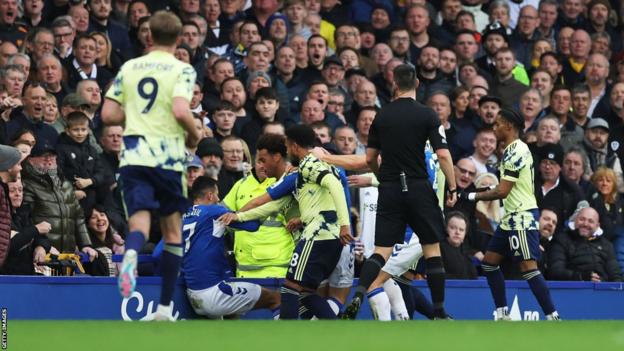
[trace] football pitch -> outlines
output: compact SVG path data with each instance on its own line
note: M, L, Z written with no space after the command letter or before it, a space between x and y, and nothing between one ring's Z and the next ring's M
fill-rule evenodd
M422 321L385 323L370 321L341 322L337 321L184 321L173 323L98 321L9 321L7 331L7 350L106 350L110 351L141 350L247 350L313 350L317 351L368 350L388 351L401 350L519 350L527 351L548 350L590 350L595 351L624 350L624 321L505 322L499 323L484 321Z

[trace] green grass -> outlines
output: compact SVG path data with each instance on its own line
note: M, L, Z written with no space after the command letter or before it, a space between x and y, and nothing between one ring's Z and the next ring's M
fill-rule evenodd
M160 350L217 350L221 351L240 350L287 350L291 351L308 350L322 351L363 350L387 351L408 350L420 351L439 350L506 350L537 351L541 350L564 351L576 350L593 351L624 350L624 321L507 322L503 323L468 321L429 321L384 323L371 321L341 322L230 321L185 321L174 323L121 322L112 321L8 321L8 350L46 351L51 350L107 350L111 351Z

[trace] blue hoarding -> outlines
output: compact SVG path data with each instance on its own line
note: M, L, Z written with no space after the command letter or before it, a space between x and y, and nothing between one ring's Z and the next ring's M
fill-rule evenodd
M160 277L140 277L138 283L138 289L130 299L122 299L118 292L115 278L101 277L28 277L0 276L0 307L7 309L8 319L74 319L140 320L156 308L160 291ZM564 319L624 319L624 283L560 282L549 282L552 296L558 310ZM448 312L456 319L486 320L493 319L493 303L486 280L464 281L449 280L446 285L446 304ZM545 318L525 281L507 281L507 295L512 317L517 320L540 320ZM182 285L179 285L174 297L174 310L178 319L196 318L185 296ZM279 285L279 280L273 279L246 280L257 283L275 290ZM251 319L271 319L270 311L254 311L243 317ZM360 319L372 319L368 306L364 305L359 316ZM425 296L430 296L425 281L418 281L413 284L424 292Z

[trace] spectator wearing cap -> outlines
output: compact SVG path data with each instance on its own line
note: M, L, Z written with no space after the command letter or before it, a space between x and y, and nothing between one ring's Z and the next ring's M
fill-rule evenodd
M509 46L509 40L506 29L500 22L497 21L486 26L481 38L481 41L485 54L477 59L475 61L480 69L488 73L490 77L494 77L496 73L495 62L495 55L498 50Z
M191 189L194 182L197 178L204 175L205 171L204 166L199 156L195 155L187 167L187 185L188 189Z
M551 208L557 214L557 218L561 219L557 229L562 229L564 223L574 212L579 201L584 200L584 196L579 186L565 178L561 173L561 169L563 162L563 150L559 144L546 144L538 149L538 172L535 182L535 191L537 203L539 208Z
M20 166L22 155L16 148L3 145L0 145L0 271L1 271L10 252L10 245L12 240L11 227L11 206L9 196L8 183L16 181L21 170Z
M56 130L59 134L63 132L67 126L66 118L70 113L78 111L81 112L85 112L89 110L90 106L83 96L77 93L70 93L65 96L62 102L60 110L61 114L61 118L58 118L53 125Z
M248 94L248 97L246 106L246 110L251 110L255 101L255 96L257 91L262 88L267 87L272 87L272 82L270 76L266 73L262 71L254 71L250 72L246 80L246 90Z
M213 138L204 138L198 145L196 153L203 165L205 170L205 175L209 176L214 179L217 180L223 164L223 160L224 154L222 149L219 143Z
M603 118L609 114L610 108L609 103L611 86L607 81L609 76L610 68L609 60L603 54L597 53L590 54L584 69L585 80L590 92L590 103L587 114L592 117L598 117Z
M583 129L575 123L573 118L570 117L570 111L572 104L572 95L570 89L566 86L560 85L554 87L551 93L550 104L550 114L546 116L555 116L559 122L560 127L561 141L560 143L565 150L567 150L573 146L578 145L583 141Z
M526 5L520 9L517 26L511 36L510 41L510 45L515 54L517 61L527 67L531 67L531 53L532 47L540 35L537 31L539 24L539 16L538 11L534 5Z
M267 19L266 25L264 29L264 37L267 38L273 42L276 48L281 48L279 47L285 46L288 41L289 23L288 18L283 14L279 12L276 12Z
M617 186L619 192L624 192L624 186L623 171L621 161L617 153L619 146L616 149L616 144L608 142L610 129L608 122L601 118L592 118L588 124L585 133L582 146L586 155L585 164L585 173L586 177L590 177L598 168L602 166L610 168L616 173L618 181Z
M502 48L497 51L495 55L496 73L491 89L493 93L500 97L505 107L512 107L528 89L527 85L522 83L515 78L513 71L516 65L515 56L512 50L508 48Z
M345 71L344 67L340 59L334 55L327 58L325 60L321 74L325 83L327 84L328 88L341 88L344 83Z
M78 250L89 255L91 261L96 258L97 252L91 248L91 242L86 229L84 214L76 198L72 183L63 177L58 170L56 159L56 149L44 140L38 139L23 169L22 178L24 185L24 203L32 208L34 222L48 221L52 226L48 236L53 245L59 252L74 253Z
M22 99L23 107L14 109L11 114L11 120L6 125L7 139L10 140L18 133L18 131L25 128L33 131L37 140L44 140L51 145L56 145L58 134L54 127L47 124L43 121L44 110L47 97L45 90L41 85L30 85L25 88L24 94Z
M621 33L610 23L612 9L610 1L606 0L591 0L587 6L587 11L588 19L585 28L590 35L596 33L606 33L610 37L612 45L611 49L613 53L618 53L623 49Z
M424 104L431 94L438 91L448 94L454 86L453 82L448 79L438 68L440 63L440 53L439 49L433 46L427 46L422 48L418 62L417 66L418 68L417 75L419 82L417 89L417 100Z
M605 281L616 281L620 282L624 279L616 258L613 245L604 236L600 225L598 212L589 206L580 210L574 221L570 223L563 233L556 236L549 249L548 256L548 275L551 280L574 280L598 282Z

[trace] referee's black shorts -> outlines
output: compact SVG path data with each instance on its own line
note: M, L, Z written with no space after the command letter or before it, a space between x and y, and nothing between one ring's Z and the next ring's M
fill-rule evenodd
M381 182L379 186L379 193L376 220L375 235L375 246L384 247L391 247L398 243L404 243L406 225L410 226L418 237L421 244L434 244L439 242L444 236L445 227L441 209L438 204L438 199L432 188L431 183L426 179L407 179L408 191L403 193L400 182Z

